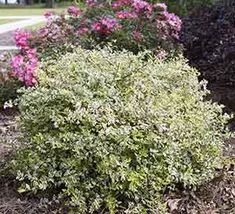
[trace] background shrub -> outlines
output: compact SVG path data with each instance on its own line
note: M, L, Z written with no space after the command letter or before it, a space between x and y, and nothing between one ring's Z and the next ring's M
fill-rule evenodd
M207 5L211 5L214 3L218 2L220 0L162 0L164 1L158 0L147 0L148 2L153 3L166 3L168 6L170 11L180 16L184 16L189 14L192 11L199 8ZM99 0L99 2L110 2L110 0ZM231 0L227 0L225 1L229 1Z
M93 48L101 44L107 44L107 42L112 42L118 49L126 49L136 53L144 49L152 50L157 56L162 49L168 53L173 52L177 49L178 40L181 27L181 19L176 15L169 12L166 4L162 3L153 4L147 1L141 0L116 0L105 3L91 0L86 2L86 7L84 11L81 11L81 15L76 15L69 13L73 16L69 19L71 24L75 28L79 38L83 41L82 43L83 47ZM93 43L90 42L91 39Z
M228 5L225 3L221 3L217 5L211 7L207 7L194 13L186 19L184 21L184 26L181 38L183 42L185 47L185 51L186 55L192 64L202 72L202 76L207 79L211 82L220 82L221 85L228 84L235 84L234 60L235 52L235 47L233 35L233 31L235 30L234 24L235 18L235 12L234 8L235 4L235 1L233 0L233 5Z
M167 62L160 62L155 59L143 60L147 54L141 54L137 56L127 52L111 52L110 50L92 51L83 50L79 48L72 54L68 54L61 59L49 63L50 65L39 71L40 85L26 90L20 100L21 126L25 148L20 151L13 167L19 180L24 181L21 191L38 191L58 188L66 199L82 213L104 212L113 213L119 212L132 213L157 213L159 206L159 197L167 186L181 183L186 186L196 185L213 177L214 169L220 162L223 140L227 132L223 129L227 118L221 114L222 110L220 106L207 102L202 102L205 91L201 89L205 85L198 83L196 71L188 66L183 59L178 59Z
M235 75L235 42L234 36L235 28L234 24L235 20L235 0L225 0L213 6L204 8L196 11L184 20L184 21L181 39L185 47L185 55L189 60L190 64L198 69L201 74L201 78L207 79L209 83L209 88L216 93L215 99L227 105L229 111L235 110L234 105L235 105L234 101L235 97L234 95Z
M200 8L204 6L210 5L218 1L219 0L167 0L165 1L169 6L170 10L178 15L183 16L187 15L192 11L198 8Z

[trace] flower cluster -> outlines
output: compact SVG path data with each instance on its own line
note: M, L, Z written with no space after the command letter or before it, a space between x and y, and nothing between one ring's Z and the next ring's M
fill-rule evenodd
M181 25L182 23L179 17L172 13L165 12L167 13L164 14L168 14L166 16L168 24L169 25L171 29L169 29L170 35L171 36L177 39L179 38L179 33L181 30Z
M92 30L98 32L100 32L102 34L109 34L116 30L118 27L119 26L117 21L116 18L110 17L106 17L106 16L102 18L98 21L95 21L92 25Z
M77 16L81 14L81 10L77 7L75 6L70 6L67 11L69 12L67 13L73 16Z
M89 7L93 7L97 5L97 0L86 0L86 5Z
M153 5L152 5L149 3L143 0L133 0L132 5L132 6L137 13L142 13L151 14L153 9Z
M156 20L156 25L159 30L159 31L163 38L167 38L171 37L177 39L179 38L179 32L181 31L181 27L182 23L179 17L172 13L169 13L167 10L167 6L164 4L157 4L156 3L155 8L160 10L161 12L159 13L158 20Z
M130 4L130 0L117 0L112 3L112 8L115 9L119 9L123 6L131 5Z
M133 39L134 37L135 41L140 42L143 38L143 34L141 32L137 31L133 31Z
M47 24L33 33L32 39L30 39L30 44L31 48L36 48L37 50L37 54L39 62L43 59L47 59L49 57L56 57L59 51L62 55L64 50L65 53L66 51L66 45L72 43L77 39L76 31L74 28L69 22L64 13L59 16L58 15L51 17L52 16L47 17ZM78 17L74 15L69 17L77 18Z
M89 32L89 29L86 27L82 27L78 29L77 30L76 32L78 36L83 35L81 34L85 34ZM92 27L97 28L97 25L96 27L94 26Z
M44 15L46 18L50 18L50 17L54 16L54 12L52 11L46 11L44 14Z
M135 12L131 12L126 10L124 10L116 12L115 16L119 19L125 19L138 18L138 16Z
M24 31L19 31L19 30L15 32L15 41L17 46L23 49L28 49L29 45L29 39L32 38L32 34L30 32Z
M104 2L100 8L100 3L94 0L86 0L89 10L81 14L81 19L70 20L75 29L80 40L85 36L91 38L98 43L105 41L111 42L115 40L119 47L120 48L126 48L137 53L138 50L149 49L160 50L163 43L168 43L163 47L171 49L177 42L182 23L179 17L172 13L168 12L166 4L162 3L153 4L143 0L116 0L111 3L113 4L104 4ZM84 19L88 20L85 24L80 21ZM168 52L172 50L164 50Z
M16 44L20 49L20 53L19 53L12 57L11 64L11 68L12 66L13 73L20 81L24 82L26 86L31 86L35 84L36 82L36 76L35 71L37 67L38 63L37 52L35 48L30 47L29 39L33 38L32 37L32 34L28 32L20 30L19 30L15 32L15 38Z

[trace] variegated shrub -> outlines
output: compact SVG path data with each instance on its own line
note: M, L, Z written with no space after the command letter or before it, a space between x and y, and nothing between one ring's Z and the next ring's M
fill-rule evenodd
M59 60L47 62L38 72L39 84L35 87L25 89L20 101L19 107L21 112L21 128L25 145L18 155L14 164L14 168L17 173L17 177L22 183L21 191L59 190L61 196L77 209L77 213L129 213L133 214L148 213L158 213L161 194L168 187L180 183L186 186L193 186L201 183L213 177L215 167L220 163L223 140L228 134L224 127L226 120L219 105L203 100L205 94L204 83L198 83L197 72L188 66L184 59L179 58L166 62L162 62L142 54L137 55L127 52L113 52L108 49L88 51L78 48L75 53L67 54Z

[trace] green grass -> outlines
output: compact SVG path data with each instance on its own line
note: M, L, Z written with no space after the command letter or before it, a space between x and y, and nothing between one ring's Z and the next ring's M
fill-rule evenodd
M65 7L52 9L40 8L32 8L28 7L22 8L12 8L2 7L4 8L0 8L0 16L25 16L42 15L48 10L60 13L61 12L65 9Z
M12 22L18 21L20 20L8 19L0 19L0 25Z

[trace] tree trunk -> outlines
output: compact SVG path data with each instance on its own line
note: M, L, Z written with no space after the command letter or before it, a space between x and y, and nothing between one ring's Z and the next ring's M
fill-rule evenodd
M27 5L31 5L35 2L32 0L26 0L25 3Z
M229 6L234 6L235 5L235 1L233 0L225 0L226 5Z
M5 0L5 4L7 5L8 4L8 0Z
M53 0L46 0L46 8L54 8L54 5L55 1Z

